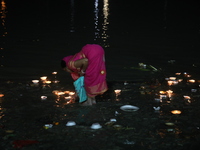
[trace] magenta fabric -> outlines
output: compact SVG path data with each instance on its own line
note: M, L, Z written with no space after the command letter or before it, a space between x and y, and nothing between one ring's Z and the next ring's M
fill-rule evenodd
M69 55L71 56L67 56L62 59L63 60L66 62L66 67L67 65L67 64L69 61L73 56L74 55Z
M78 68L78 69L74 67L74 61L79 60L77 59L87 58L88 60L88 66L85 73L85 88L88 95L88 96L93 97L99 94L101 94L105 92L108 88L107 89L106 76L106 72L105 61L104 50L100 45L94 44L87 44L82 48L80 52L76 54L72 57L65 57L64 62L66 59L67 67L77 73L82 69L80 68ZM74 77L74 74L71 74L73 79L75 80L79 77Z

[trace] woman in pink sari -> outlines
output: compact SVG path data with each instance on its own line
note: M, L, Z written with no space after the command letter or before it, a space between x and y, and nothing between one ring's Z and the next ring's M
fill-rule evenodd
M79 52L74 55L68 56L63 58L61 62L61 65L64 70L70 73L73 79L76 80L81 76L84 76L84 83L88 98L83 104L84 105L89 105L96 104L95 96L102 94L108 89L106 81L106 72L105 61L104 50L100 45L94 44L87 44L82 48L80 52Z

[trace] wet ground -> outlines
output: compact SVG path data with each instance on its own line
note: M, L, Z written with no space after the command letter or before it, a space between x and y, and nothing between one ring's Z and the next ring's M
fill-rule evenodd
M0 91L0 118L0 128L1 140L0 148L4 150L21 149L26 150L36 150L57 149L62 150L66 149L73 150L91 150L95 149L118 150L134 149L143 150L167 150L171 149L182 150L198 148L200 140L200 121L199 117L200 113L200 94L199 79L195 72L199 68L191 67L192 71L186 72L184 71L176 72L177 64L171 61L166 68L158 69L147 64L147 68L143 68L143 64L130 68L124 68L124 70L133 70L142 78L131 81L108 81L109 90L103 95L97 97L97 104L93 106L80 106L77 99L73 94L74 90L71 83L64 83L53 73L43 80L38 77L39 83L34 84L31 80L23 81L15 81L5 80L1 82ZM135 111L133 109L123 110L119 108L125 105L137 106L139 109ZM97 129L90 128L95 123L99 123L101 128ZM73 121L77 124L73 126L65 126L69 121ZM51 83L46 82L48 79Z

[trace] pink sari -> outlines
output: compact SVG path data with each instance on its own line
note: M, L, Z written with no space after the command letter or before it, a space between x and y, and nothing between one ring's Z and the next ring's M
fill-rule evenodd
M86 58L88 59L88 66L85 73L85 81L84 79L85 84L85 88L88 96L91 97L95 97L96 95L103 94L108 89L106 81L106 72L105 61L104 52L103 48L99 45L95 44L88 44L84 46L81 51L73 56L68 56L62 59L65 61L68 68L74 72L72 73L71 74L72 78L75 80L79 78L80 77L78 73L79 71L80 73L81 68L77 68L74 66L74 62L79 59Z

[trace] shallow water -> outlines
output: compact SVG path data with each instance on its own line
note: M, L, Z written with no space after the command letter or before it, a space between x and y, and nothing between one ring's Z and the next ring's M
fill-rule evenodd
M200 95L199 78L195 78L195 82L189 80L194 79L194 75L184 72L179 75L170 73L168 78L173 77L177 79L165 79L164 76L155 76L160 73L154 73L154 76L135 82L108 82L109 90L104 94L97 97L97 104L93 106L80 106L77 99L72 98L68 99L69 92L74 90L71 84L61 83L63 82L47 84L40 80L40 84L33 84L31 81L27 82L7 82L1 83L1 102L0 119L1 145L1 149L13 149L13 147L25 149L89 149L128 149L132 148L143 149L169 149L171 148L180 150L197 148L199 145L199 137L200 133L199 128L199 99ZM124 111L119 108L124 105L131 105L140 108L136 111ZM91 129L92 123L100 123L101 129ZM77 124L74 126L66 126L68 121L73 121ZM172 110L176 110L181 114L172 114ZM168 81L173 81L174 85L169 86ZM110 122L111 119L115 119L117 122ZM145 71L147 75L153 72ZM65 92L65 94L57 94L60 92ZM116 90L121 90L117 95ZM47 97L43 100L41 96ZM45 127L47 125L51 127ZM160 108L159 110L154 110Z
M61 0L55 2L50 0L42 1L35 0L31 3L25 0L19 1L1 0L1 39L0 95L0 121L1 145L2 149L12 149L17 140L34 140L39 142L31 145L22 145L24 149L126 149L177 149L191 149L199 145L199 68L200 64L197 53L199 48L199 1L189 5L184 1L180 2L167 0L150 2L145 0L132 3L117 1L100 1L96 0L78 1L71 0L65 1ZM98 105L90 107L82 107L73 99L65 99L63 95L55 95L55 90L62 91L74 91L71 76L60 69L60 59L67 55L76 53L86 43L95 43L100 44L105 48L109 90L104 95L97 97ZM165 78L175 76L185 80L173 86L168 86ZM127 104L139 107L137 112L123 112L120 107ZM172 97L160 98L160 91L167 91L172 90ZM60 81L57 83L45 84L39 79L43 76L47 76L50 81ZM102 128L98 130L93 130L89 127L96 122L100 123ZM71 120L76 121L76 126L66 128L66 123ZM171 110L181 110L181 115L172 115ZM138 63L146 63L147 69L140 68ZM33 78L41 81L38 85L32 83ZM44 124L52 124L53 128L45 129ZM120 89L121 93L117 97L114 90ZM108 123L112 117L118 121L114 123ZM161 107L160 111L155 111L153 107ZM188 79L195 79L195 83L190 83ZM42 100L40 96L47 96L47 100ZM180 77L174 74L178 72L182 73ZM185 77L185 71L192 77ZM166 125L169 121L173 126ZM191 99L183 98L188 95ZM52 74L55 70L57 74ZM70 96L65 93L65 97Z

